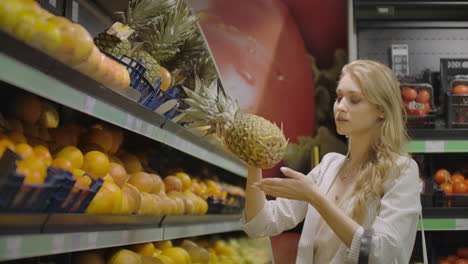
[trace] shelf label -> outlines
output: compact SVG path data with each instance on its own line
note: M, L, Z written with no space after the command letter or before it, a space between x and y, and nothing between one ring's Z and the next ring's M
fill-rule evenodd
M62 234L56 234L58 235L54 235L52 243L52 252L55 253L62 253L64 249L65 240L65 236Z
M144 134L149 137L152 137L153 135L154 130L154 126L148 123L146 129L146 130Z
M79 17L79 6L78 2L74 0L73 2L72 0L72 20L74 23L78 23Z
M444 152L445 148L444 147L444 141L438 140L440 141L427 141L425 142L426 152Z
M97 239L98 233L96 232L91 232L89 233L88 234L88 246L87 244L88 249L92 249L96 248L97 244Z
M85 96L83 107L84 112L91 114L93 114L95 106L97 101L94 97L90 96Z
M21 256L22 238L21 236L8 236L7 241L5 256L9 259L13 258L17 258Z
M128 230L124 230L122 231L121 232L121 241L119 241L123 244L130 242L128 241L129 239L129 232Z
M456 219L456 228L454 229L459 230L468 230L468 219Z
M72 249L76 249L77 250L81 248L81 234L77 233L72 233L71 236L71 243Z
M135 118L135 122L134 131L139 132L141 133L142 131L141 132L142 124L142 120L137 118L136 120Z
M127 114L127 118L125 123L125 127L131 130L133 127L133 122L135 121L135 117L129 114Z

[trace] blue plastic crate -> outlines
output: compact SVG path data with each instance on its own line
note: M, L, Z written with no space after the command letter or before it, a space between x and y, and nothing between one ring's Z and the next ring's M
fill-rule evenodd
M130 86L141 94L141 96L138 103L153 111L157 110L162 104L170 100L177 100L177 103L175 107L162 115L169 120L181 113L177 110L184 103L179 99L181 91L181 87L173 87L165 91L160 90L161 83L161 79L159 76L153 85L144 76L146 69L141 63L141 58L132 58L126 55L124 55L120 58L115 57L103 51L101 51L105 54L126 67L130 75Z
M1 179L0 184L0 212L7 212L41 213L45 211L50 201L52 194L60 187L58 182L59 178L52 174L48 174L43 184L24 184L24 180L25 176L16 172L16 161L20 159L18 155L7 148L0 162Z

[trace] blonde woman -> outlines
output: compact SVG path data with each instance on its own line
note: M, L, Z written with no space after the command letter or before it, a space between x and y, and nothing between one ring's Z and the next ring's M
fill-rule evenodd
M263 237L276 235L295 226L305 219L304 225L299 244L296 263L334 264L343 263L408 263L411 255L416 235L418 218L421 211L418 183L418 166L403 149L408 139L405 129L405 112L396 78L388 67L373 61L359 60L344 66L337 90L337 96L334 106L334 114L338 133L349 138L349 151L347 156L335 153L326 154L320 163L309 174L305 175L287 168L281 168L282 173L288 177L262 179L261 169L249 168L243 230L251 236ZM266 201L265 194L277 197L275 201Z

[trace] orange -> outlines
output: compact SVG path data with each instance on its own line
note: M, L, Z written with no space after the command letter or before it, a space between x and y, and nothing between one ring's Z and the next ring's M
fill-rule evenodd
M15 146L13 142L10 139L6 138L2 138L4 139L0 139L0 157L3 156L4 151L8 148L11 150L15 151Z
M73 172L73 177L77 178L84 175L86 172L80 169L73 169L72 174Z
M17 144L15 148L15 152L23 158L27 158L33 155L34 155L34 151L32 147L29 145L25 143L19 143L21 144Z
M19 165L17 169L17 173L19 173L25 176L23 183L28 184L40 184L44 183L45 179L45 177L38 172L37 171L33 171L27 167L23 165Z
M90 151L85 154L82 169L91 175L91 176L100 178L104 177L108 173L110 164L109 160L105 154L101 152L97 151Z
M128 153L122 154L124 155L119 156L120 160L122 161L127 172L128 173L130 174L143 171L142 165L140 161L137 157L138 156Z
M27 123L32 124L36 123L39 119L42 112L42 105L40 100L37 96L27 93L22 94L18 94L14 99L14 103L12 105L14 115L19 119Z
M176 264L176 262L171 258L165 255L161 254L159 256L158 254L155 258L160 260L165 264Z
M25 136L20 132L13 131L7 134L7 135L11 140L17 144L20 143L27 143L27 140Z
M27 174L26 175L26 176L23 183L28 184L40 184L44 183L45 179L39 172L31 172Z
M40 178L45 179L45 178L47 174L47 166L44 162L44 161L36 157L32 156L22 160L16 162L19 170L21 171L28 176L27 174L28 174L33 178Z
M174 247L173 246L172 242L169 240L163 240L165 241L160 241L154 242L154 246L158 249L162 250L170 248Z
M72 171L73 167L72 163L68 160L64 158L59 157L55 159L54 159L52 163L52 166L56 168L58 168L69 171Z
M160 88L162 91L166 91L170 86L172 82L172 77L169 71L165 68L161 66L160 69L161 83Z
M182 181L183 189L182 187L182 191L184 191L189 190L192 184L192 181L189 175L183 172L179 172L174 175Z
M188 255L187 251L180 247L171 247L173 248L164 249L162 253L162 255L164 255L170 257L175 263L179 264L186 264L190 263L191 259L189 253Z
M76 180L74 187L87 188L89 188L92 183L92 179L85 175L82 176L74 177ZM71 190L74 192L75 192L79 191L76 189Z
M73 169L80 169L82 166L84 161L84 157L82 152L77 148L73 146L67 146L62 149L56 154L56 158L63 158L69 160L72 164Z
M130 175L130 178L128 179L128 183L136 187L139 191L150 193L153 189L155 185L155 183L154 179L151 175L144 172L138 172Z
M154 243L146 242L148 243L144 243L132 245L130 249L136 253L141 255L144 256L153 256L155 252L155 248L153 244Z
M35 156L41 159L48 165L50 165L52 162L52 157L50 153L49 149L42 145L38 145L33 148Z
M109 214L116 213L121 211L122 199L122 192L120 188L116 184L109 181L105 181L91 202L86 210L86 213L93 214Z
M88 131L82 138L81 144L95 144L101 147L105 152L109 152L109 150L111 150L113 146L113 135L109 130L104 127L99 125L95 125L95 126L88 130Z
M116 184L120 187L121 187L126 183L130 176L131 175L128 175L124 167L118 163L110 162L109 171L110 176L111 176Z

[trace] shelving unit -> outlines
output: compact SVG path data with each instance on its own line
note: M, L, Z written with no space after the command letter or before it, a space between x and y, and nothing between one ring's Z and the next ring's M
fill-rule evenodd
M413 153L464 153L468 151L468 140L440 140L434 139L436 140L413 140L409 143L407 147L407 151Z
M4 229L13 233L0 236L0 261L71 252L127 245L139 243L181 238L236 231L240 231L240 215L168 216L130 216L108 215L25 215L21 217L25 222L18 224L16 215L0 215L2 227L10 226L15 228L11 230ZM23 226L23 230L18 236L18 231ZM24 234L25 230L30 233Z
M192 133L185 128L176 124L132 101L122 95L99 84L69 67L54 60L42 53L0 32L0 68L0 80L11 84L25 90L92 116L150 138L231 172L245 178L247 174L246 166L237 158L213 143Z
M0 81L7 83L50 100L159 142L229 172L242 179L247 176L247 169L242 161L216 144L191 132L186 128L167 120L162 116L147 109L125 96L107 88L63 64L1 32L0 33ZM134 244L148 242L237 231L241 230L240 215L234 214L220 215L184 216L157 215L153 216L131 215L32 214L0 214L0 261L33 257Z

